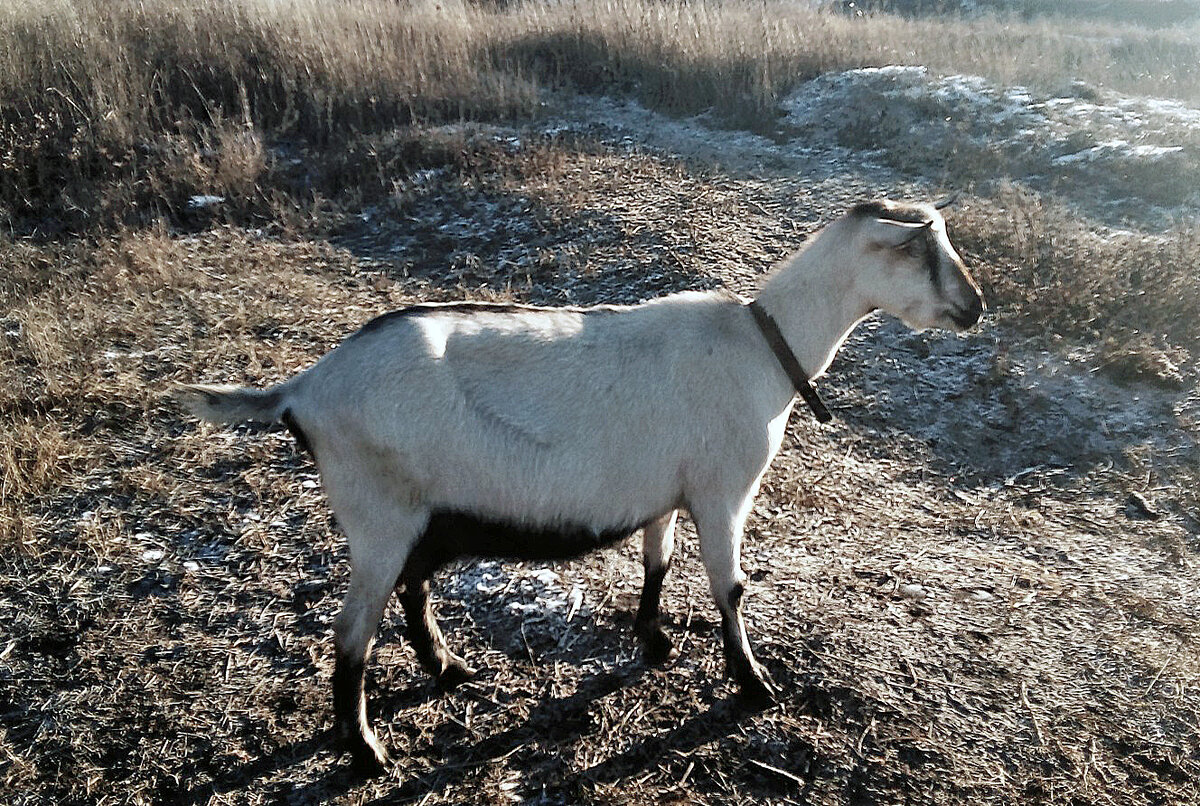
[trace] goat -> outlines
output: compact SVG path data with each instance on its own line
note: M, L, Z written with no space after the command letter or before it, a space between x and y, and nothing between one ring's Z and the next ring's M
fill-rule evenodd
M739 562L743 528L762 475L779 448L797 389L824 372L855 324L880 309L916 328L944 327L962 331L977 323L985 306L980 292L948 239L943 217L933 205L875 201L860 204L822 229L805 248L775 268L749 306L729 292L683 292L631 306L553 308L468 302L417 305L377 317L304 372L268 390L201 385L182 387L183 402L199 417L213 422L282 421L314 456L331 506L349 541L353 577L335 626L336 662L332 686L337 729L360 769L378 773L389 761L366 716L362 669L393 587L399 591L409 637L423 666L447 689L470 678L473 672L447 645L429 603L429 578L456 557L566 560L643 531L644 584L634 624L648 662L664 662L676 653L660 624L659 599L672 554L677 513L685 508L694 521L712 594L720 611L728 671L751 700L771 701L775 686L753 655L743 617L744 576Z

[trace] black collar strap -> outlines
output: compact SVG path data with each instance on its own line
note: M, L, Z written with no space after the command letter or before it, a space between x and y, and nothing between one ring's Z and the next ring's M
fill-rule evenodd
M826 423L832 419L832 415L810 383L809 378L791 349L786 342L783 335L774 319L755 301L751 301L747 306L752 314L756 323L782 367L788 375L797 391L809 406L820 423Z

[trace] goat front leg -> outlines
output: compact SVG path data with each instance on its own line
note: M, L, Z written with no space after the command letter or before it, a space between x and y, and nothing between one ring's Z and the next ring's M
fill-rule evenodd
M742 607L745 590L744 575L740 566L740 548L747 505L730 512L704 508L692 511L700 539L701 552L713 595L722 617L723 640L728 672L739 685L742 696L755 705L765 705L773 701L777 691L767 672L754 657L746 630Z
M647 525L643 531L644 582L634 626L635 633L641 641L646 659L650 664L660 664L677 657L678 652L661 626L660 615L661 590L670 565L674 544L674 533L678 511L673 511Z

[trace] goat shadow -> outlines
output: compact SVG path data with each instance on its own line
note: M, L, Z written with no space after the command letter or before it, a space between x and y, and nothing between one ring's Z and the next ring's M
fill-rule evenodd
M543 622L526 631L524 616L492 603L466 601L436 596L439 619L457 650L463 651L470 662L479 664L480 647L491 657L474 681L454 692L442 693L406 651L389 660L376 656L368 679L368 700L377 728L393 724L407 711L427 704L438 697L477 698L504 663L528 663L532 645L539 662L580 666L585 658L603 656L616 664L614 670L582 675L575 692L561 697L530 697L534 705L528 717L520 723L471 742L471 735L450 722L442 726L433 744L444 752L437 766L422 775L409 778L376 803L388 803L422 797L432 791L443 791L485 765L534 742L571 743L593 731L592 703L640 681L648 669L639 656L630 662L621 650L625 643L633 647L632 612L598 613L585 618L586 625L568 646L554 625ZM289 768L312 768L315 756L329 756L316 764L325 771L319 778L301 785L262 783L277 802L300 803L322 802L368 784L351 770L332 727L215 774L212 781L164 794L166 801L183 804L203 804L218 795L255 789L257 783ZM380 628L379 646L406 646L402 615L387 616ZM687 624L666 613L663 622L670 630L709 634L716 628L708 619L698 618ZM493 638L527 633L528 642ZM440 572L434 586L445 583L449 569ZM314 714L314 725L330 715ZM725 733L736 728L732 723L719 728ZM280 664L287 665L296 659L280 658ZM402 745L392 747L403 758Z
M596 783L615 783L641 774L675 752L685 755L705 744L732 736L752 713L735 698L718 699L664 735L642 738L630 747L586 769L567 773L568 765L555 748L568 746L595 731L592 704L642 680L646 668L640 664L614 673L600 673L584 679L574 693L560 697L540 698L524 722L473 742L448 742L439 763L427 772L407 779L400 785L368 803L373 806L410 801L441 794L500 759L511 758L524 751L527 756L515 759L521 768L529 769L539 765L558 766L564 773L560 779L546 781L539 776L539 784L549 783L569 793ZM293 794L296 802L327 798L346 784L345 773L337 771ZM541 790L519 794L545 797L552 793Z

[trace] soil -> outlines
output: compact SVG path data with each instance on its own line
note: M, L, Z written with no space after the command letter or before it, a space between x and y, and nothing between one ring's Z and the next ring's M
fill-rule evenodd
M118 446L114 467L78 480L41 504L42 551L6 559L0 578L0 765L9 803L437 803L1192 804L1200 799L1199 513L1193 507L1200 401L1193 375L1173 384L1097 371L1094 352L1013 333L1000 310L970 334L914 333L883 317L861 325L818 386L836 416L826 427L798 408L750 518L744 549L748 621L757 652L783 691L775 706L747 709L724 676L719 626L686 518L662 600L680 657L660 668L643 663L630 628L642 577L637 542L569 564L466 563L443 572L434 589L443 630L480 677L450 694L436 691L403 641L400 608L388 611L368 673L370 715L398 763L384 779L355 778L330 735L331 625L348 580L344 545L323 503L315 470L282 429L198 427L162 397L173 381L273 381L306 364L377 311L419 298L510 297L542 304L634 301L677 289L724 286L748 294L767 268L852 201L881 194L927 198L944 189L925 176L859 158L835 141L786 142L660 117L634 106L593 98L569 101L536 125L457 127L455 135L504 157L473 174L435 168L401 179L394 200L361 210L320 247L289 244L269 234L222 228L171 237L179 262L226 277L228 305L245 307L263 281L287 304L292 285L321 288L320 306L249 312L246 333L276 360L207 362L167 327L141 352L100 344L112 372L141 371L148 399L131 411L101 410L90 426ZM148 491L127 481L151 469L171 478ZM106 533L102 550L80 536Z

